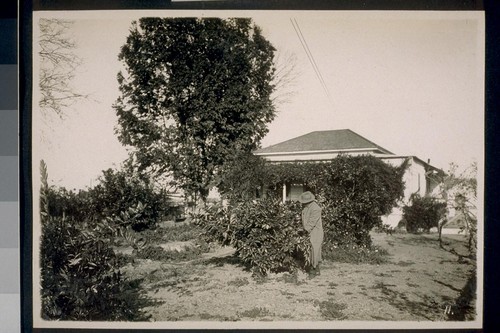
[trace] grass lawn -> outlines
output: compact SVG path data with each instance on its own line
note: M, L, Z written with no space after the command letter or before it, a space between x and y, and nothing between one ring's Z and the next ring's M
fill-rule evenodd
M143 279L142 286L151 298L157 301L157 305L146 309L155 321L327 321L333 320L354 321L443 321L451 318L455 320L474 320L474 309L468 309L466 315L456 304L476 267L475 261L462 258L439 247L436 234L425 235L372 233L373 243L389 253L386 261L379 263L362 264L326 261L322 263L320 276L310 280L303 272L293 276L288 273L270 274L264 279L255 280L234 256L231 248L213 248L210 252L191 256L156 260L135 258L122 268L128 277ZM453 248L460 254L467 254L463 236L451 235L445 236L446 248ZM166 241L160 237L155 240L155 246Z

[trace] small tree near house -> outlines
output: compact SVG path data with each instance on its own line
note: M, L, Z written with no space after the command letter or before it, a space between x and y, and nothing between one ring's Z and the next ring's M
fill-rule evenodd
M467 235L468 248L471 254L474 254L477 247L477 163L474 162L460 174L458 171L458 167L455 163L450 164L448 172L441 185L440 197L447 203L446 215L439 227L439 241L442 246L442 241L441 234L442 230L450 220L452 216L457 216L462 219L463 225L461 228Z
M411 233L417 233L421 230L425 232L429 233L431 228L438 228L440 220L444 217L446 209L446 203L440 201L435 198L428 196L421 197L419 194L415 194L410 197L410 205L404 206L403 209L403 218L405 222L407 231Z

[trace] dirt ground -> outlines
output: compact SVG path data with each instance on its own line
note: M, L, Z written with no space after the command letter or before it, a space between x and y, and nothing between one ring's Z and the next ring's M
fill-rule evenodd
M388 263L377 265L322 262L321 275L309 280L304 272L294 276L288 273L270 274L266 279L257 281L238 262L232 255L232 248L220 248L206 254L202 258L180 263L136 259L133 264L128 264L123 270L131 278L143 278L143 286L151 298L157 301L157 305L146 309L154 321L317 321L331 320L364 321L442 321L446 319L445 309L455 303L475 267L475 262L467 259L463 260L456 255L439 248L436 235L387 234L373 233L374 244L386 249L390 254ZM450 247L454 247L460 253L466 254L462 235L444 236Z

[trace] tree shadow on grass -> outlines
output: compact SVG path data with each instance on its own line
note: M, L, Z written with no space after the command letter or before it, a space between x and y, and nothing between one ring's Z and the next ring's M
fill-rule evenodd
M374 289L380 289L383 297L373 297L371 298L377 301L383 300L397 309L403 312L408 313L416 317L424 318L433 321L439 320L441 314L444 309L441 303L437 302L434 298L426 295L419 295L420 300L410 300L407 293L399 292L390 288L394 285L388 285L381 282L371 288Z
M408 234L412 236L413 237L406 237L401 239L402 242L409 245L415 245L419 246L424 245L429 246L429 245L437 248L439 246L439 242L436 234L435 238L434 235L430 234Z
M477 282L476 271L472 271L464 287L461 291L459 296L455 302L448 310L447 315L448 315L447 320L450 321L463 321L474 320L476 316L474 302L476 298L476 290Z
M242 262L240 258L235 254L225 256L221 257L214 257L207 259L203 260L201 263L205 265L213 265L217 267L221 267L225 265L230 265L243 268L248 270L248 265Z
M433 281L439 284L449 288L454 291L460 291L460 289L456 288L450 284L434 279Z

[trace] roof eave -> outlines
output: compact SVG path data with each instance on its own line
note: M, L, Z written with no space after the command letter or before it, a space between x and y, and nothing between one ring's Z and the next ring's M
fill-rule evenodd
M345 149L323 150L300 151L278 152L257 152L259 151L254 152L254 155L261 156L278 156L299 155L322 154L336 153L359 152L379 152L382 154L392 154L390 152L376 148L357 148L353 149Z

